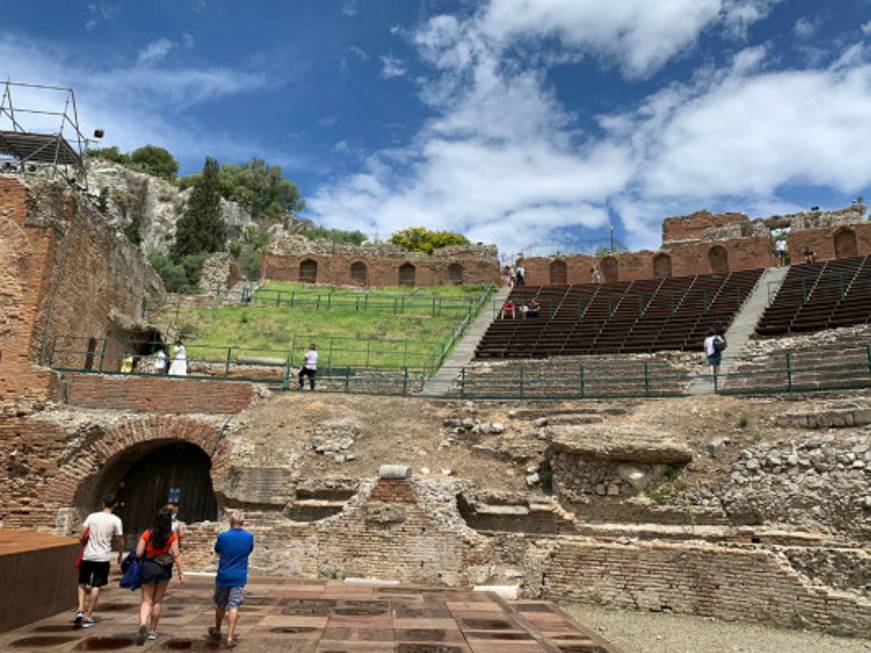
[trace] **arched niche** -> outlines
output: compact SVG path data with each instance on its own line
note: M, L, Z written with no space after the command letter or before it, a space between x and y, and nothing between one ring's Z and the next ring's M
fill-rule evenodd
M708 251L708 260L711 273L715 273L724 274L729 272L728 252L722 245L713 245Z
M414 265L410 263L403 263L398 270L398 285L403 286L414 287L416 282L416 269Z
M854 230L845 227L836 231L833 237L834 250L836 259L854 257L858 256L858 250L856 236Z
M464 269L462 265L458 263L451 263L448 267L448 278L450 283L456 285L462 285L464 281Z
M655 278L668 278L672 276L672 261L670 255L663 253L659 253L653 257L653 270Z
M357 285L364 287L368 285L368 269L366 263L360 261L352 263L350 270L350 275L353 282Z
M316 260L312 259L305 259L300 263L299 270L299 281L303 283L317 283L318 264Z
M600 268L604 283L614 283L618 281L619 277L619 264L616 258L609 256L602 259L600 263Z
M567 265L565 261L560 260L552 261L549 267L549 276L551 285L567 285Z

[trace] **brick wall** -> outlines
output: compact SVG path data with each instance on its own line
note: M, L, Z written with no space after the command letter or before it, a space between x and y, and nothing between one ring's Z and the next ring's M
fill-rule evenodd
M758 621L784 626L809 626L837 633L866 637L871 636L871 602L857 596L812 586L772 552L761 549L742 549L685 544L644 543L635 545L606 544L587 541L566 541L558 544L544 571L543 597L654 611L670 610L679 613L714 617L727 620Z
M161 282L139 249L135 248L91 208L75 201L64 184L35 180L25 183L14 177L0 176L0 292L4 309L0 324L0 404L26 398L47 398L52 390L52 375L31 365L38 360L44 345L48 348L58 339L58 347L86 351L88 339L111 338L116 341L141 318L144 300L163 294ZM81 366L85 360L82 354L67 363Z
M566 263L566 282L570 284L591 283L591 268L598 264L604 281L622 281L652 279L669 272L668 276L684 276L716 272L712 266L710 252L713 247L721 247L725 250L728 270L733 271L763 268L777 265L772 252L770 241L767 237L749 237L715 241L699 241L675 244L668 249L657 251L622 252L600 257L580 254L562 256L525 258L526 280L529 285L549 285L552 279L551 269L554 264ZM616 277L609 277L609 269L616 270Z
M449 268L452 264L462 266L462 284L487 284L500 282L499 267L495 257L491 260L483 260L479 258L461 259L452 259L433 257L411 257L407 259L383 257L365 257L341 255L308 254L294 255L267 253L263 258L262 277L269 280L300 281L300 266L303 261L315 261L317 265L316 283L358 286L365 285L351 275L351 266L360 263L365 265L366 282L370 288L388 287L400 285L398 268L409 263L415 267L414 285L420 287L454 284Z
M749 224L750 220L747 216L741 213L729 213L713 214L707 211L701 211L690 215L667 218L663 221L662 230L662 242L699 239L706 230L721 228L731 225L740 225Z
M228 414L238 413L249 406L254 396L254 387L251 383L151 376L106 375L89 373L64 373L63 380L66 401L71 405L84 408L127 410L138 412L169 413L173 414L184 413Z
M832 260L838 258L835 248L835 236L841 232L851 232L855 235L856 255L862 256L871 254L871 223L860 223L841 227L802 230L791 230L787 240L792 263L804 263L804 252L807 247L814 251L817 260Z

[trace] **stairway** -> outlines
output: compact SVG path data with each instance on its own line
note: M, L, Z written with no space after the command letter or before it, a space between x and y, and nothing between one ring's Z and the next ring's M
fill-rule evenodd
M422 394L434 396L443 396L449 393L458 374L458 370L468 365L472 360L479 343L499 310L511 292L511 287L498 288L491 298L490 302L482 307L478 315L466 329L462 337L438 371L424 383Z
M729 363L739 357L743 349L754 333L756 327L769 303L769 298L776 294L787 275L790 266L765 269L752 292L747 298L734 318L726 334L727 348L722 354L722 370L728 373L728 368ZM688 390L689 395L699 395L713 392L713 382L709 375L694 379ZM728 382L727 377L717 380L721 388ZM699 343L699 349L702 350L702 343ZM708 374L706 368L704 374Z

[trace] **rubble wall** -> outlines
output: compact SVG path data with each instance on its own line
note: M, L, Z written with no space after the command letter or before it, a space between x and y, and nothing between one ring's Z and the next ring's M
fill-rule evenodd
M117 338L141 320L146 302L163 296L163 284L142 253L106 223L102 216L72 196L63 183L40 180L23 181L9 176L0 178L0 253L3 271L0 288L8 306L0 333L0 403L26 398L43 398L49 395L52 376L32 366L42 356L47 363L53 346L82 351L71 364L83 365L88 339Z
M739 231L742 227L746 229L750 224L750 220L747 215L740 213L727 213L713 214L707 211L701 211L685 216L669 217L662 221L662 240L664 244L670 241L682 241L700 239L706 231L713 229L732 228L737 227Z
M804 252L808 247L813 251L818 261L835 259L839 257L835 247L835 240L838 234L842 232L852 233L855 237L856 251L855 255L860 256L871 254L871 224L867 223L822 228L797 230L789 231L788 244L791 260L795 263L804 262Z

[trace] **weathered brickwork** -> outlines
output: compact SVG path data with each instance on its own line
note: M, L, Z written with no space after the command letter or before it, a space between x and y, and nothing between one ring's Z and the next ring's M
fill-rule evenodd
M4 306L0 320L0 404L22 399L44 399L52 394L53 375L32 365L41 359L47 363L53 347L82 351L70 364L82 365L89 342L109 338L110 348L119 348L124 336L137 328L146 300L163 294L162 283L140 251L133 247L94 210L75 200L63 184L41 181L24 182L13 177L0 176L0 292Z
M851 225L817 229L795 230L791 231L788 237L788 246L792 262L805 262L804 253L807 248L811 249L818 260L829 260L851 256L862 256L871 254L871 223L860 223Z
M662 240L664 244L670 241L681 241L703 239L708 231L714 229L730 229L736 232L735 236L749 235L751 224L749 217L741 213L729 213L713 214L707 211L700 211L690 215L666 218L662 225Z
M410 252L394 245L380 244L358 246L333 244L326 241L311 241L301 236L274 236L270 250L264 257L261 276L265 279L367 287L387 287L401 285L428 287L438 285L499 283L500 275L496 248L492 246L455 246L438 249L432 255Z
M86 408L125 410L139 412L229 414L239 413L250 405L254 396L254 387L250 383L164 377L108 375L81 373L66 373L63 377L63 384L66 400L70 405Z
M568 599L617 607L700 615L740 621L760 621L785 626L810 626L836 633L871 637L871 602L855 595L812 586L775 554L763 549L743 549L685 544L645 543L629 545L599 543L588 541L565 541L557 544L544 570L542 598Z

